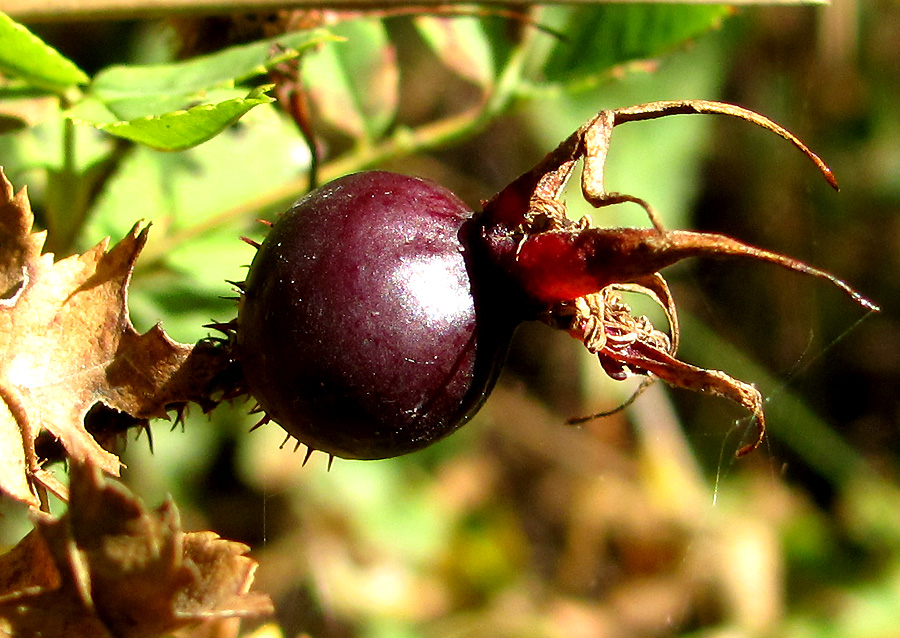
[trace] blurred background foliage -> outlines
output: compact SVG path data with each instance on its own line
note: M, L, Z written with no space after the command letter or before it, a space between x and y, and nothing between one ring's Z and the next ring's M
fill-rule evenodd
M349 42L305 56L302 69L322 153L321 178L373 166L431 177L476 206L533 164L597 110L653 100L695 98L729 100L758 111L791 128L833 167L844 190L836 195L790 145L746 123L713 117L674 118L625 126L614 133L606 186L652 201L669 226L721 232L807 261L847 280L884 308L871 316L823 282L748 261L682 264L668 273L682 314L683 359L757 383L767 398L770 434L761 450L737 462L732 454L752 432L740 409L719 400L653 386L626 410L578 428L564 426L566 418L612 408L628 398L636 384L611 382L577 342L537 324L521 328L499 387L472 424L425 452L373 463L304 459L272 424L250 434L249 403L224 405L208 416L195 409L182 429L154 424L152 454L144 434L127 442L125 480L150 504L174 494L188 529L208 529L249 544L260 563L257 586L276 598L278 623L249 629L261 636L401 638L669 636L888 637L900 633L900 491L898 487L900 356L897 285L900 249L900 4L892 0L836 0L829 6L731 8L701 5L610 5L588 8L550 7L528 14L543 30L499 16L455 17L452 28L430 18L369 16L328 26ZM193 341L207 335L206 323L231 319L235 311L225 279L240 280L253 251L236 237L263 235L255 217L271 218L306 187L310 153L293 122L273 105L255 107L233 128L188 152L162 153L78 128L78 161L114 157L112 168L87 199L85 219L61 253L85 249L105 235L120 236L139 218L155 225L131 288L131 315L141 331L159 321L176 340ZM232 20L48 22L29 26L92 75L110 64L159 62L263 35L268 21L242 32ZM52 207L63 124L53 117L0 137L0 160L16 187L27 185L39 217ZM569 209L605 225L646 224L637 206L587 211L572 188ZM12 544L22 532L12 516L3 519L3 538Z

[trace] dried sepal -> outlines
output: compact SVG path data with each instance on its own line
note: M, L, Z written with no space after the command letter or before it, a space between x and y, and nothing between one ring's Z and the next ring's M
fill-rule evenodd
M651 204L636 196L606 191L603 181L605 164L613 129L619 124L679 114L723 114L748 121L784 138L806 155L836 190L838 185L830 168L797 137L766 117L735 105L698 100L647 103L598 113L537 164L485 204L480 227L496 264L518 284L532 302L545 307L542 317L547 323L566 330L586 345L610 376L619 380L635 374L661 379L670 385L728 398L745 407L754 418L759 434L754 442L737 450L740 457L759 446L766 428L761 395L757 389L720 371L696 367L675 358L679 337L677 308L660 270L688 257L747 257L830 281L870 312L879 308L833 275L792 258L749 245L724 235L665 229ZM561 196L578 160L583 160L582 193L586 201L598 208L627 201L644 207L653 228L594 228L587 217L577 222L568 219ZM670 328L670 336L656 329L646 317L635 317L618 292L631 291L647 294L663 308Z
M618 109L601 111L567 138L532 169L518 178L485 205L485 210L490 210L495 223L502 223L511 228L517 226L529 212L531 202L536 199L559 200L577 162L583 158L582 191L586 200L597 208L623 202L634 202L644 207L655 227L661 229L662 225L647 202L632 195L605 191L604 170L613 129L620 124L682 114L718 114L732 116L755 124L788 140L813 162L833 188L838 188L833 172L824 161L788 130L764 116L736 105L706 100L681 100L652 102Z

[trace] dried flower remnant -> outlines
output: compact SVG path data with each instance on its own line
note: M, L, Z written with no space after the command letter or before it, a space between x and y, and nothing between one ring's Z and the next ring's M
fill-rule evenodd
M725 397L743 405L754 417L758 432L757 438L737 451L738 457L748 453L760 445L766 429L762 397L757 389L720 371L696 367L675 358L679 334L676 306L660 270L688 257L748 257L824 279L841 288L866 310L877 311L878 307L833 275L781 254L754 247L724 235L665 229L650 203L632 195L606 191L603 184L604 168L613 128L623 123L681 114L722 114L749 121L790 141L813 162L833 188L839 188L830 168L792 133L762 115L731 104L698 100L655 102L601 112L565 140L530 171L520 177L486 203L482 234L492 246L491 256L531 295L549 306L542 318L552 325L566 329L595 355L612 378L622 379L635 374L659 378L672 386ZM596 208L629 201L644 208L654 228L595 228L587 218L576 222L568 219L561 195L578 160L583 160L582 194ZM624 290L644 292L663 307L669 324L670 336L654 328L646 319L634 317L617 292Z

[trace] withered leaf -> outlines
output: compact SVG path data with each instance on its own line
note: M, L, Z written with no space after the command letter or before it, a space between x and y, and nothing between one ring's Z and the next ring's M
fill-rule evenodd
M55 262L52 253L41 254L46 233L31 233L33 217L25 190L15 193L10 183L0 171L0 400L0 456L0 491L33 506L38 505L34 484L56 489L35 455L35 438L46 429L60 442L69 458L95 466L112 475L118 475L121 464L117 456L102 446L84 427L84 416L98 402L142 420L165 415L167 406L196 398L215 368L211 367L195 376L184 367L195 348L172 341L158 326L142 335L134 330L127 311L127 291L133 266L147 237L147 228L136 225L124 239L107 251L108 239L81 255L74 255Z
M257 563L246 556L246 545L225 540L210 532L183 533L177 508L170 500L151 512L123 486L103 477L96 467L73 462L69 511L58 520L42 512L34 515L36 529L0 561L0 574L5 575L0 592L0 636L42 636L141 638L166 635L188 627L196 627L197 633L208 634L212 624L224 623L231 619L271 615L272 603L265 594L249 592Z

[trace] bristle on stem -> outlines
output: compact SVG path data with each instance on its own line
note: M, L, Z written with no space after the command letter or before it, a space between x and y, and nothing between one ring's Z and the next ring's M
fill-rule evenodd
M260 404L259 403L255 403L248 413L252 415L261 413L264 411Z
M252 432L261 427L265 425L271 421L270 415L264 415L255 425L251 427L249 431Z
M231 280L226 280L225 279L226 283L230 284L236 288L236 289L242 293L246 292L244 287L246 283L245 281L239 282L238 282Z

